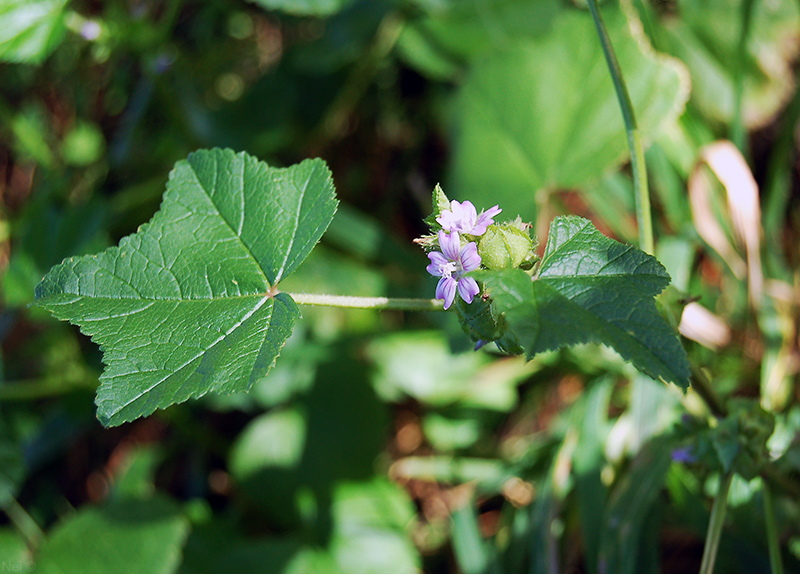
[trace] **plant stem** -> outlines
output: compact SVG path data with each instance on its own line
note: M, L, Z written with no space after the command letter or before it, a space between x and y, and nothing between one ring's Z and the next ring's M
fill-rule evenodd
M400 36L405 23L404 18L397 13L389 13L383 19L379 25L372 45L359 62L353 67L353 71L348 77L344 85L330 106L326 111L320 124L311 140L315 142L324 142L333 137L337 136L343 129L352 110L366 91L379 69L381 61L391 52Z
M762 492L766 526L766 532L771 570L772 574L783 574L784 570L783 567L773 502L770 487L766 481L762 481Z
M745 0L741 5L741 26L734 71L734 107L730 136L732 141L745 157L749 156L748 149L747 135L742 115L743 94L744 90L745 62L747 51L747 43L750 33L754 0Z
M624 121L631 160L637 221L639 234L639 248L651 255L654 251L654 244L651 211L643 146L635 119L633 108L626 86L609 37L597 5L597 0L587 0L606 60L619 102Z
M727 414L727 410L722 402L717 395L712 386L710 381L704 372L698 367L691 365L692 375L692 387L708 406L712 413L715 417L724 418Z
M443 305L441 301L433 299L421 299L373 297L340 296L321 294L286 293L299 305L312 305L349 308L388 310L421 311L443 311Z
M31 550L35 550L44 536L43 531L36 522L18 502L12 497L6 506L5 511L11 521L25 539L27 545Z
M720 542L727 506L727 502L728 494L733 476L732 472L728 472L722 478L719 485L719 489L712 508L700 570L700 574L712 574L714 569L714 565Z

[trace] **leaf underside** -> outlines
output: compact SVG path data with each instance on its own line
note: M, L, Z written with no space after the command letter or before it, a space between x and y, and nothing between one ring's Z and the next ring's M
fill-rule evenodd
M289 295L277 293L275 286L304 260L329 225L337 206L329 170L321 160L308 160L286 169L273 168L243 153L216 149L196 151L172 170L160 210L136 233L121 240L119 245L96 255L71 258L53 268L36 288L36 304L77 325L102 348L106 366L97 393L98 418L106 426L117 425L208 392L230 393L248 390L255 381L265 376L275 361L300 312Z
M674 383L684 389L688 388L690 372L686 354L672 328L659 314L654 299L671 281L664 267L653 257L631 246L622 244L604 236L588 220L577 217L558 217L551 224L548 242L536 280L519 270L476 273L490 296L497 315L502 315L510 332L529 358L540 352L583 343L596 342L610 346L642 372L656 379Z

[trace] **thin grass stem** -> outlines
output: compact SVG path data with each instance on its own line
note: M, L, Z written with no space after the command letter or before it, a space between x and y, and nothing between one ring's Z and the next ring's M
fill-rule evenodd
M709 523L701 565L699 574L712 574L714 570L714 566L720 543L727 507L728 494L733 476L732 472L728 472L722 478L719 485L719 489L713 505Z
M654 254L654 242L651 210L644 153L640 134L636 122L633 107L616 57L596 0L587 0L615 89L623 117L631 160L637 221L639 234L639 248L650 254Z

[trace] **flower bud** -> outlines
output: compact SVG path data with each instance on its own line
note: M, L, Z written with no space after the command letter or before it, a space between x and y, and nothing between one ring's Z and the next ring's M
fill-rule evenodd
M511 222L500 225L489 225L486 232L478 241L478 250L483 266L491 270L498 270L510 268L516 268L535 257L533 241L527 233L521 230Z

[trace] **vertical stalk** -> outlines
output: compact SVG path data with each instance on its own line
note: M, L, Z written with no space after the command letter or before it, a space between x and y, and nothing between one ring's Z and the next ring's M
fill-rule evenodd
M728 494L733 476L733 472L728 472L721 479L718 492L713 505L708 528L700 570L700 574L712 574L718 550L727 509L727 504Z
M643 146L635 119L633 108L626 86L609 37L597 5L597 0L587 0L615 89L623 116L631 160L637 220L639 235L639 248L648 253L653 254L654 246L651 211Z
M13 525L16 527L24 539L29 549L33 550L37 548L40 542L44 537L44 533L36 522L14 498L11 498L5 509L5 511Z
M771 570L772 574L783 574L784 572L779 542L773 502L770 487L766 480L762 482L762 492L764 508L768 548Z
M741 26L734 71L734 108L730 135L731 139L744 156L749 157L747 136L742 115L742 107L744 87L744 72L747 48L747 43L750 33L753 10L754 0L744 0L741 5Z

